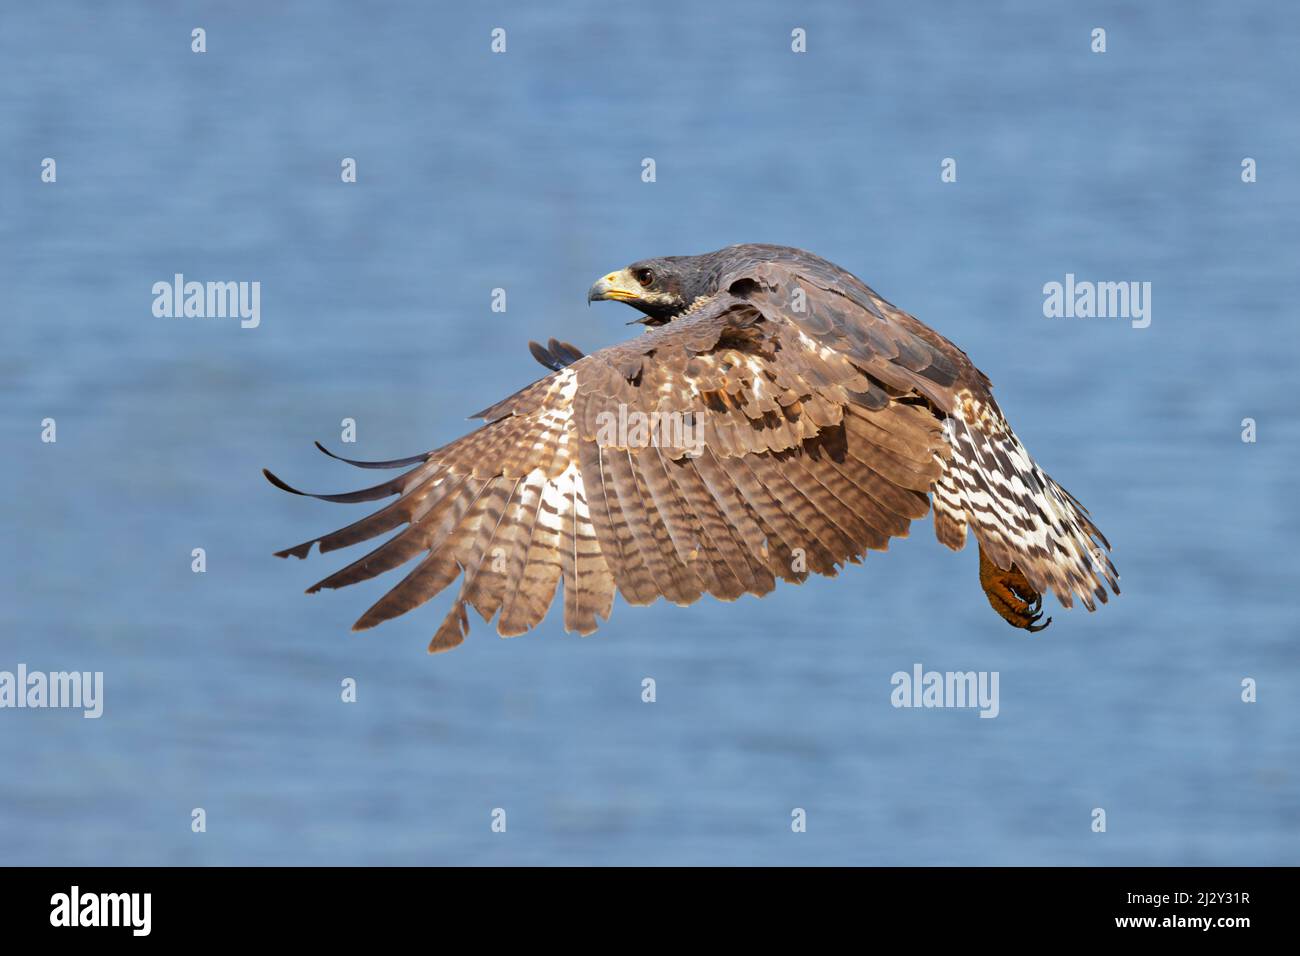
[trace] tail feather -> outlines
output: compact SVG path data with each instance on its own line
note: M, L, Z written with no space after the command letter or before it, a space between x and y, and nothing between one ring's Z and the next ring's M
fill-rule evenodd
M1038 591L1052 591L1064 607L1071 607L1076 596L1090 611L1108 600L1108 589L1119 595L1117 572L1107 553L1111 546L1082 505L1035 463L993 402L977 402L968 394L944 423L952 453L933 489L936 537L954 551L963 547L968 527L974 533L987 557L1005 571L1017 567Z

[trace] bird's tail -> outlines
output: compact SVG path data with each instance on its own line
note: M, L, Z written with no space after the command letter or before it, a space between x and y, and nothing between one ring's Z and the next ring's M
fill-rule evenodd
M1018 569L1038 592L1052 591L1064 607L1072 607L1076 594L1089 611L1108 600L1107 588L1119 595L1117 572L1107 553L1111 546L1082 505L1034 462L993 401L978 402L966 394L944 423L951 451L943 475L933 488L936 535L941 542L956 551L964 545L968 526L974 533L984 554L1002 570Z

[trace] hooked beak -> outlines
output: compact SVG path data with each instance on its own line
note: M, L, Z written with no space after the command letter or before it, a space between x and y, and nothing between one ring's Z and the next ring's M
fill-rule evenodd
M607 274L591 286L587 299L588 303L601 300L632 301L640 298L639 285L626 269Z

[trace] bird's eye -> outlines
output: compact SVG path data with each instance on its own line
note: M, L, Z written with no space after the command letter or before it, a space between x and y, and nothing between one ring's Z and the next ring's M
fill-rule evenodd
M652 270L647 268L639 269L634 272L634 277L642 287L648 287L654 282L654 274Z

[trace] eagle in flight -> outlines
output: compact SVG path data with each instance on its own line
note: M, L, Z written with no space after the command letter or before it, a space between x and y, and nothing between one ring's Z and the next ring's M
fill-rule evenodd
M562 580L565 629L589 635L610 614L616 590L633 606L664 599L686 606L708 593L727 601L773 591L777 579L800 583L812 572L829 576L900 536L933 505L935 534L949 549L962 549L969 529L979 545L979 580L994 611L1014 627L1041 631L1042 595L1050 589L1066 609L1078 598L1090 611L1119 589L1107 542L1082 505L1035 463L998 408L988 379L952 342L883 299L852 274L806 250L748 243L706 254L645 259L597 280L587 299L622 301L642 313L643 335L588 355L555 339L529 347L550 374L476 415L486 423L455 442L414 457L376 463L339 459L361 468L409 470L360 492L311 496L333 502L393 501L351 525L277 553L305 558L314 544L326 553L404 529L307 591L349 586L420 559L354 626L358 631L407 613L460 580L453 606L429 643L430 653L457 647L468 633L468 605L505 636L521 635L542 622ZM265 470L274 486L305 495Z

